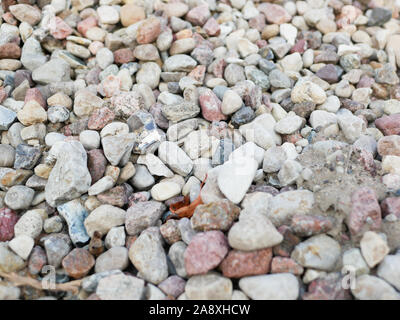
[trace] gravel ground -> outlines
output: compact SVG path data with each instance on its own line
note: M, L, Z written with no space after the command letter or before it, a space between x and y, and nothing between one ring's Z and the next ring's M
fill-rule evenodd
M171 300L202 299L239 300L400 299L400 77L400 39L399 2L394 0L310 0L304 1L212 0L2 0L0 22L0 299L65 299L94 300L127 299Z

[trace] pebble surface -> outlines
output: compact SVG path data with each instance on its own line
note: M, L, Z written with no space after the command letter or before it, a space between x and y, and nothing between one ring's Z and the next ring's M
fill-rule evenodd
M400 79L400 33L399 6L394 1L312 0L301 1L209 0L140 1L136 0L80 0L26 1L4 0L0 8L0 272L18 272L40 281L50 266L56 268L61 282L81 280L78 293L36 290L33 294L5 279L0 280L0 299L88 299L109 300L180 299L233 300L400 299ZM357 286L347 289L342 287L343 269L353 271Z

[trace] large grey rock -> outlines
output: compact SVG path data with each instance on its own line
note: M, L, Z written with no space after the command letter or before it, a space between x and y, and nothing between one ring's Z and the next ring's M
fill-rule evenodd
M63 202L75 199L88 190L91 184L91 176L87 167L87 154L81 143L76 141L63 142L61 149L58 152L56 163L49 176L45 189L45 197L47 202L50 206L55 207Z

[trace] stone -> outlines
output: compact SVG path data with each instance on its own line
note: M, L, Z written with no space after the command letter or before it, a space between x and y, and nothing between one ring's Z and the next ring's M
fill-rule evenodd
M17 113L9 109L2 106L0 106L0 130L8 130L17 117Z
M190 277L186 284L185 289L185 293L190 300L230 300L232 296L232 283L230 279L222 276L215 272L211 272L204 275L197 275Z
M292 259L284 257L275 257L272 259L271 266L271 273L290 273L296 275L301 275L304 271L304 269Z
M235 206L231 201L223 199L219 201L197 206L195 210L191 219L191 223L194 230L199 231L205 231L216 230L227 231L232 225L234 221L238 218L240 211L239 207Z
M137 31L136 40L138 44L146 44L154 42L157 38L161 32L161 24L159 19L155 17L152 17L145 20L140 24L138 29Z
M185 268L188 275L205 274L219 265L228 252L228 244L226 238L222 232L215 230L196 234L190 242L184 254Z
M181 72L179 71L186 72L191 71L197 64L196 60L187 55L182 54L179 54L168 57L164 62L164 70L168 72Z
M33 100L26 102L23 108L17 112L17 117L20 122L24 125L26 126L33 125L33 124L46 122L47 118L47 114L44 108L37 102Z
M41 20L42 16L41 11L37 8L27 4L17 4L9 7L10 12L12 13L15 18L22 22L26 22L31 25L33 26L37 24Z
M51 172L45 188L45 192L46 200L49 205L54 207L64 202L78 197L89 189L91 182L91 177L87 167L87 156L82 144L76 141L72 141L68 142L62 142L62 148L58 153L56 163Z
M97 231L101 233L102 235L106 235L111 228L125 224L125 218L126 214L125 210L119 208L108 204L100 205L100 206L93 210L85 220L84 225L86 229L89 236L93 237L94 232Z
M115 166L117 165L132 151L136 136L134 133L122 133L115 135L110 135L102 138L101 140L105 156L110 163Z
M242 291L253 300L297 300L299 293L299 283L297 279L293 274L287 273L282 273L280 274L264 275L260 275L248 277L245 277L239 280L239 286Z
M186 20L190 22L195 25L202 26L204 25L210 16L211 15L207 4L205 4L192 8L186 15Z
M339 243L335 240L324 234L314 236L298 244L295 248L291 255L291 258L304 267L315 268L320 270L331 271L335 266L340 256L341 250Z
M131 276L120 273L107 276L99 280L96 293L101 300L139 300L143 297L144 293L144 286L145 282L141 279Z
M389 252L389 248L385 240L379 235L375 232L371 231L364 232L364 234L360 242L360 246L362 254L369 267L372 268L379 264Z
M71 277L75 279L79 279L85 276L95 264L95 260L93 256L85 249L81 248L74 248L69 254L64 257L62 261L62 265L67 274Z
M33 198L35 194L34 190L28 187L21 185L15 185L17 186L12 186L7 192L4 199L5 204L11 209L15 210L28 209L32 202Z
M236 157L224 163L221 168L218 175L218 186L222 193L231 201L236 204L240 202L243 198L245 194L250 186L255 176L258 165L254 159L247 157Z
M329 231L333 228L332 220L326 217L320 216L303 215L297 214L292 217L291 223L291 228L296 235L304 237L305 236L310 236L322 233L325 233Z
M149 201L139 202L132 206L128 208L126 215L125 227L128 235L136 235L149 227L154 226L161 217L166 210L166 206L162 202L154 201Z
M272 24L281 24L289 22L291 18L290 14L281 6L276 4L266 3L262 3L262 4L258 6L258 10L264 14L266 18L267 21Z
M47 84L55 82L68 81L70 80L70 68L69 64L62 59L54 58L36 69L32 73L32 79L36 82L43 84Z
M121 22L124 27L127 27L140 21L145 19L146 17L145 11L143 7L136 5L132 3L128 3L121 7L120 14L120 16Z
M297 190L293 191L288 191L275 196L269 202L269 211L267 215L268 217L275 226L279 226L290 221L294 214L306 214L310 211L314 204L314 194L307 190Z
M321 104L325 102L326 98L326 95L322 88L310 81L300 81L302 82L297 82L291 93L291 100L295 103L299 103L308 101L313 102L317 104Z
M270 265L272 258L272 248L267 248L265 249L256 250L247 252L245 251L231 250L225 258L220 265L220 267L224 276L230 278L240 278L248 276L264 274L268 273L270 269Z
M213 91L207 88L203 90L203 92L199 94L199 101L201 108L202 113L204 118L209 121L216 121L225 120L226 116L222 113L221 108L221 102L218 98L214 93Z
M19 218L16 213L16 212L11 209L5 207L0 209L0 242L3 242L11 240L14 236L14 227L17 222Z
M166 164L175 172L183 176L187 176L191 172L193 168L193 162L182 149L178 147L176 143L168 141L164 141L159 145L158 150L158 155L161 160Z
M20 144L16 147L15 151L14 168L17 169L33 169L39 160L41 156L41 151L39 147L34 147L23 144Z
M15 225L14 230L15 236L25 235L30 237L34 239L39 236L42 230L43 226L43 220L40 209L36 210L31 210L27 211L23 214Z
M235 91L231 90L226 90L223 96L223 98L221 106L221 110L223 114L228 115L234 113L239 110L242 106L243 102L241 98Z
M117 246L111 248L105 252L100 255L96 260L95 268L95 272L98 273L115 270L120 270L122 271L126 269L129 263L128 249L123 246Z
M154 284L159 284L168 277L168 273L167 258L159 238L158 235L151 232L142 232L129 249L129 257L136 269L138 269L140 276L144 278L145 280Z
M357 190L353 193L352 198L352 209L350 214L348 218L348 223L350 231L354 235L361 234L368 230L379 230L381 225L382 218L381 217L381 209L378 202L376 195L373 189L366 187Z
M27 260L33 248L34 244L34 240L30 237L26 235L19 235L21 236L16 237L9 242L9 246L11 249L13 251L24 260Z
M181 189L180 185L174 182L171 182L167 181L165 182L161 182L153 186L150 192L151 192L152 198L153 198L158 201L164 201L178 195L181 191Z
M283 237L275 228L268 218L260 214L253 214L249 215L240 216L238 222L233 225L228 234L229 245L233 248L238 250L247 251L262 249L274 246L282 242Z
M44 241L44 247L46 252L48 264L57 268L61 266L62 260L71 250L71 245L68 235L60 233L50 235L43 239Z
M86 231L84 224L84 220L87 218L88 214L87 210L82 206L81 202L77 199L76 199L57 206L58 213L67 221L69 235L73 244L77 245L81 245L85 244L89 241L89 237Z
M387 255L382 261L379 265L378 269L377 270L377 274L378 276L386 281L393 286L398 290L399 290L400 286L399 268L398 268L400 261L400 256L398 255Z
M8 273L13 272L19 271L25 267L25 263L23 259L9 250L6 243L0 243L0 271Z
M356 278L357 283L356 287L351 289L352 294L359 300L399 300L400 296L396 290L385 281L375 276L369 275L362 275Z

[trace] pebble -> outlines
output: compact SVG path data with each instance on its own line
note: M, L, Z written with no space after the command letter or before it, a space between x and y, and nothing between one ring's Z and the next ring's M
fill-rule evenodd
M111 228L117 226L124 224L125 220L126 212L119 208L108 204L101 205L93 210L85 220L84 225L86 229L89 236L92 237L94 232L97 231L104 235L108 233Z
M386 242L380 235L375 232L371 231L364 232L364 234L360 242L360 246L362 254L369 267L372 268L381 262L389 252L389 248Z
M62 261L62 265L68 275L73 278L79 279L85 276L95 264L95 260L93 256L85 249L81 248L74 248L69 254L64 257Z
M123 274L119 273L120 274L112 274L103 278L99 280L98 285L96 291L96 295L102 300L139 300L143 297L145 288L144 285L145 284L143 280L136 277Z
M202 232L195 235L191 240L184 254L184 260L186 272L189 276L199 274L204 274L210 271L220 264L228 252L228 243L226 238L222 232L214 230L215 231Z
M128 249L123 246L115 246L103 253L96 259L95 270L96 273L100 273L108 271L116 270L120 270L122 271L126 269L129 264Z
M321 235L317 235L310 238L305 241L298 244L295 248L291 255L291 258L304 267L315 268L321 270L328 271L332 271L340 256L341 250L339 243L335 240L323 234Z
M239 216L239 221L233 225L228 234L229 245L233 248L238 250L249 251L272 247L281 243L283 239L282 235L278 232L268 218L260 214L254 214L246 216Z
M357 286L350 290L357 300L399 300L400 296L396 290L385 281L375 276L369 275L362 275L356 278Z
M168 277L167 257L161 243L158 235L150 232L142 232L129 249L129 258L135 267L139 272L140 276L144 278L147 281L154 284L159 284Z
M144 202L139 202L127 209L125 225L126 230L129 235L134 235L138 234L149 227L154 226L161 217L166 209L165 205L163 203L156 201L142 201Z
M185 293L190 300L230 300L232 296L232 290L233 286L231 280L228 278L224 277L219 274L214 272L211 272L204 275L197 275L190 277L186 284L185 289Z
M280 273L282 274L261 275L246 277L239 280L239 286L242 291L253 300L296 300L299 295L299 284L297 278L293 274L287 273Z

